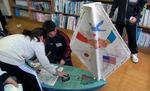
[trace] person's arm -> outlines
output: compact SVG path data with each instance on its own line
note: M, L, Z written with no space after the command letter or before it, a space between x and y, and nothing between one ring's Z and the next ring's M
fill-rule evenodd
M38 59L43 68L47 71L55 75L62 77L67 74L64 72L57 71L57 69L54 65L50 64L50 63L45 53L45 49L44 44L43 42L34 42L36 43L32 43L31 45L33 49L35 52L36 56Z
M45 43L45 52L47 56L49 55L50 51L49 40L47 36Z
M118 0L113 0L113 2L109 16L111 19L113 16L115 11L118 6Z
M59 56L60 60L61 59L59 64L62 65L64 65L66 60L69 60L67 59L72 57L71 56L70 40L69 37L63 32L62 31L58 33L62 36L62 37L61 41L62 40L63 49L65 49L62 55ZM72 59L69 59L70 60Z
M147 1L145 0L138 0L137 5L136 3L136 7L134 11L135 12L133 18L134 16L137 20L138 22L141 16L141 12L143 9L143 8Z
M66 50L65 50L63 55L62 56L63 61L64 60L69 57L71 56L71 51L70 44L70 40L68 36L66 34L62 33L60 34L64 37L63 41L64 39L63 43L64 47Z
M31 46L32 46L32 47L35 52L37 58L44 69L53 74L56 74L56 67L55 69L54 65L50 64L50 63L45 53L45 50L44 43L40 42L33 42Z

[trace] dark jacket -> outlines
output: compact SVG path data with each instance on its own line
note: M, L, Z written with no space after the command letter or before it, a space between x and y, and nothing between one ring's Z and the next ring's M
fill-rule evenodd
M136 0L138 1L134 0L135 1L137 2L130 2L133 1L133 0L114 0L113 3L110 14L110 18L112 18L114 14L114 12L118 6L118 16L116 22L116 23L123 24L128 24L129 22L130 17L133 16L137 18L137 20L139 20L140 14L141 11L143 7L147 0Z
M2 15L1 9L0 11L0 20L3 27L6 25L6 20L4 15Z
M47 56L49 52L51 52L50 55L50 57L54 57L52 59L59 61L62 59L67 60L65 59L71 58L71 51L69 43L70 45L70 39L69 38L64 32L57 30L57 35L53 38L48 37L46 43L45 49L46 51Z
M7 73L1 70L1 67L0 69L0 83L4 83L7 78L9 77Z

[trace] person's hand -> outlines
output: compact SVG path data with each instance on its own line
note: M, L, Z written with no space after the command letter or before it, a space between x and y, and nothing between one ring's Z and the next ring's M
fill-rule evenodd
M62 59L61 58L60 65L61 66L63 66L65 63L66 62Z
M38 74L39 74L41 70L41 66L40 63L36 62L38 63L32 63L32 65Z
M131 16L129 20L129 21L131 24L135 24L137 20L136 17Z
M18 87L18 85L16 81L9 77L9 78L6 79L4 83L9 84L11 84L15 86L16 87Z
M65 77L63 76L68 75L64 72L62 72L58 71L58 76L61 77Z

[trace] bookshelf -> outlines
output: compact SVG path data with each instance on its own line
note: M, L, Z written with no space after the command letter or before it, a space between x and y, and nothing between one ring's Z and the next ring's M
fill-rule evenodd
M53 7L52 9L53 5L53 0L9 0L11 8L12 8L13 16L18 17L22 17L30 19L36 21L40 22L44 22L45 20L50 18L51 16L52 11L53 13Z
M76 25L80 16L80 11L83 4L85 4L93 2L97 2L102 1L104 3L112 3L112 0L9 0L13 14L13 16L18 17L22 17L26 19L35 20L33 21L43 22L48 19L51 19L56 23L57 27L62 28L60 29L75 30Z
M77 23L80 16L80 12L82 9L83 4L85 4L93 2L100 2L100 1L104 4L106 12L109 13L110 11L111 10L107 10L111 8L111 5L113 1L111 0L54 0L54 12L52 16L53 21L55 21L56 25L60 28L64 28L68 30L73 30L74 32ZM108 4L110 5L107 5Z
M97 2L108 3L112 4L113 0L94 0L92 1Z
M84 4L90 3L94 1L90 0L54 0L54 13L52 15L52 20L55 21L56 24L59 28L63 28L69 30L75 30L76 25L80 16L80 12L83 5Z

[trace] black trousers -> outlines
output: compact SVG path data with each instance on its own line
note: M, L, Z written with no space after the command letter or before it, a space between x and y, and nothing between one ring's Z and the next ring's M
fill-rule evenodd
M15 76L17 78L17 82L22 84L23 86L23 91L42 91L37 80L35 75L29 73L24 71L17 66L12 65L1 62L0 61L0 66L3 71L7 71L8 75Z
M127 25L123 24L116 23L116 28L121 36L122 36L124 26L126 29L126 30L128 37L128 45L130 50L132 54L134 54L138 53L138 49L136 41L136 24L125 24Z
M0 91L4 91L4 87L3 83L0 82Z

